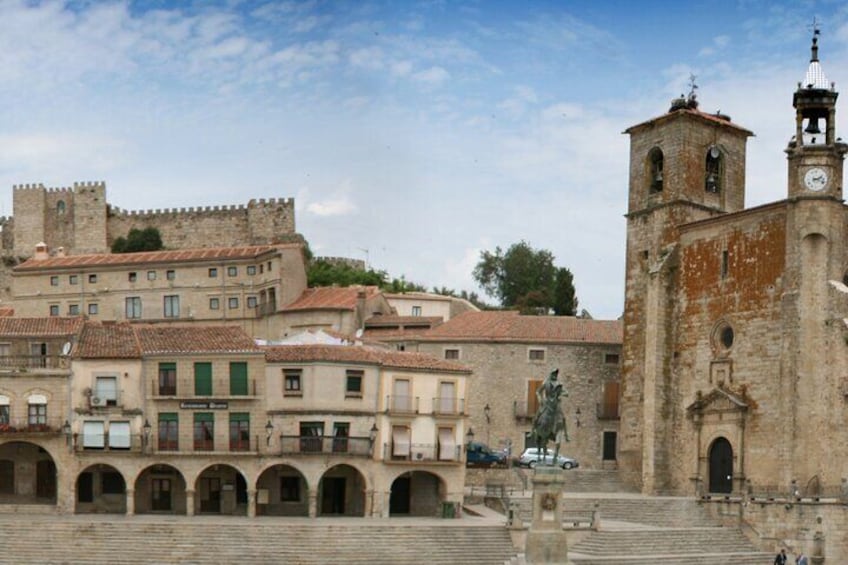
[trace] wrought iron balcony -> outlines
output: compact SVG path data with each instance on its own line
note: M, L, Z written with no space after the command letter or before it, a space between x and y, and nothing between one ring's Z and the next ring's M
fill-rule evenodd
M281 448L280 453L284 455L322 455L371 456L372 441L367 437L308 436L300 436L280 435Z
M41 355L30 356L18 355L2 355L0 358L0 369L25 371L35 369L64 369L69 367L69 361L67 357L54 355L55 356Z
M464 414L464 399L453 397L438 397L432 399L432 411L434 415L451 416L460 416Z
M63 421L56 419L34 418L31 420L27 418L11 419L4 422L0 423L0 435L11 434L62 434Z
M383 445L383 459L387 461L405 461L413 463L431 463L435 462L452 463L461 463L462 459L461 455L462 449L461 445L443 446L439 444L422 444L418 443L406 444L401 444L394 441Z
M386 396L386 412L390 414L418 414L419 402L419 397L403 396Z

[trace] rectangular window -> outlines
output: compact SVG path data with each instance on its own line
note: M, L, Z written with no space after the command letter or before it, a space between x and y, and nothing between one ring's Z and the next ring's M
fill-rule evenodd
M97 283L97 274L89 274L88 277L88 282L93 284L96 283Z
M283 370L284 384L284 391L283 389L284 396L302 396L301 379L302 372L299 370Z
M447 360L458 360L460 357L460 353L459 349L445 349L444 354L444 358Z
M92 403L98 406L116 406L118 398L117 381L117 377L113 376L99 376L95 378L95 384ZM97 399L97 404L93 401Z
M158 392L159 396L176 396L177 384L176 363L163 363L159 363L158 370L158 383L159 387Z
M30 403L28 406L28 425L33 426L46 425L47 421L47 404L38 404Z
M220 307L220 302L219 298L215 297L209 299L209 306L210 310L218 310Z
M179 295L168 295L164 297L164 317L169 318L177 318L180 316L180 312Z
M79 279L78 275L69 275L69 284L72 285L77 285L79 281Z
M0 405L0 425L10 425L10 408L9 404Z
M11 343L0 343L0 357L9 357L11 354Z
M300 479L296 476L288 476L286 477L280 477L280 484L281 502L300 502Z
M362 397L362 380L363 382L364 371L358 370L346 370L346 382L345 397Z
M273 262L269 261L267 263L267 271L270 272L272 271L272 263Z
M236 266L229 266L227 269L227 273L228 277L236 277L238 274L238 270Z
M230 362L230 395L234 396L239 395L248 395L248 377L247 362Z
M160 413L158 416L158 449L161 451L174 451L178 450L178 440L179 436L178 427L178 413Z
M604 356L604 364L611 364L618 365L620 360L619 354L611 353L605 353Z
M300 452L322 452L322 443L324 422L300 422Z
M257 298L254 296L248 296L247 299L247 308L251 309L256 308L257 304Z
M333 428L332 452L337 453L346 453L348 450L348 441L350 424L346 422L335 422Z
M78 316L80 312L79 304L74 303L76 304L69 304L68 311L68 315L71 316Z
M265 265L261 264L259 266L259 273L262 274L264 273L264 266Z
M176 277L175 270L166 270L166 279L171 281L175 280Z
M393 458L399 458L404 459L409 457L411 453L410 432L410 428L406 426L392 426L392 445L391 454Z
M105 431L104 422L100 421L94 422L90 421L83 422L82 436L82 444L85 449L103 449L105 446Z
M543 381L539 380L528 380L527 407L527 413L523 415L531 417L535 415L538 409L538 404L537 391Z
M598 419L615 419L619 418L619 407L620 385L619 381L608 381L603 384L603 400L598 413Z
M130 449L131 445L130 422L110 422L109 427L109 447L113 449Z
M206 413L196 412L194 415L194 451L210 451L214 450L214 413Z
M456 460L458 456L456 446L454 429L449 427L439 427L438 432L439 445L438 448L438 456L439 460Z
M49 315L52 316L59 316L59 305L50 305L49 308Z
M413 412L413 404L411 395L410 384L411 384L409 379L395 379L392 383L392 393L390 410L397 412Z
M142 316L142 305L140 297L127 297L125 300L125 313L127 319L140 319Z
M417 317L421 316L422 314L422 310L421 306L412 306L412 316Z
M545 349L530 349L528 352L528 357L529 361L545 361Z
M195 389L194 394L197 396L212 396L212 365L208 362L198 362L194 364L194 369Z
M246 271L247 271L247 275L251 276L256 275L256 266L254 265L250 265L252 266L247 266Z
M53 286L58 286L59 284L59 276L51 276L50 279L50 285Z
M727 250L723 250L721 257L721 270L720 275L723 280L728 276L729 264L729 256Z
M249 413L230 413L230 451L249 451L250 445L249 425L250 417Z
M617 447L617 432L613 431L603 431L603 440L602 459L605 461L612 461L617 459L616 455Z
M97 315L99 310L98 304L96 303L90 303L88 306L88 314L91 315Z
M217 268L209 268L208 271L208 277L211 278L217 278L218 274L218 272Z
M151 281L156 280L156 271L147 271L147 280Z
M129 272L128 275L128 281L131 282L136 282L137 280L137 272Z
M238 307L238 302L239 302L237 297L229 297L228 300L228 308L231 309L237 309Z

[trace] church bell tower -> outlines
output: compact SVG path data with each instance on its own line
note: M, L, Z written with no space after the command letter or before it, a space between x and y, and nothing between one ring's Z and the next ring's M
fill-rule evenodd
M788 198L828 198L843 200L842 178L843 160L848 148L836 135L836 102L838 95L834 84L827 79L818 58L818 41L819 31L816 27L813 33L810 62L803 82L799 83L793 97L793 105L796 110L796 131L786 150L788 157Z

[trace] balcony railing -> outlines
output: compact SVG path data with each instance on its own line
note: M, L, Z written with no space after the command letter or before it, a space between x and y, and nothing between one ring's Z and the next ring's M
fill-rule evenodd
M386 396L386 412L393 414L418 414L419 398L417 397L403 396Z
M280 435L281 454L299 454L308 455L335 454L349 456L370 456L372 443L368 437L307 436L300 436Z
M256 435L249 439L242 438L235 440L228 438L202 439L196 439L181 442L177 439L171 438L167 439L151 437L150 442L150 450L160 454L175 453L185 454L190 453L200 454L207 453L219 453L223 451L243 453L257 453L265 449L266 444L265 440Z
M598 403L596 406L596 414L598 419L603 420L610 420L619 419L619 402L613 403Z
M0 369L34 369L45 368L52 369L69 367L67 357L40 355L32 356L10 355L0 356Z
M28 418L22 418L20 419L11 419L6 422L0 423L0 435L5 434L57 434L62 432L63 421L56 419L33 419L32 423Z
M461 458L462 446L458 445L443 448L438 444L419 444L413 443L408 445L408 450L406 444L401 445L399 450L394 442L383 444L383 460L404 461L422 463L445 462L461 462Z
M208 395L199 395L195 393L195 384L193 380L183 379L179 380L176 385L160 386L158 378L154 378L151 382L151 396L156 397L199 398L224 398L253 397L257 396L257 379L247 379L247 394L231 394L230 389L230 382L229 378L223 378L213 379L212 384L212 394Z
M536 407L530 405L526 402L514 401L513 408L515 420L532 420L535 415Z
M435 415L458 416L464 414L464 399L452 397L438 397L432 399L432 406L433 414Z

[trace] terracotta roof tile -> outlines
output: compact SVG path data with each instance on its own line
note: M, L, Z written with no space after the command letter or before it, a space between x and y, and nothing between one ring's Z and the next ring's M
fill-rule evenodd
M8 337L21 336L45 337L54 336L71 336L77 334L83 326L83 317L54 317L20 318L1 316L0 321L0 336Z
M92 358L116 359L141 358L141 350L133 328L129 323L113 323L87 322L82 331L73 353L74 357L83 359Z
M109 253L99 254L74 255L62 257L54 257L39 260L32 258L14 268L14 272L53 269L89 267L100 267L149 264L214 261L221 260L251 259L276 249L295 248L300 248L300 244L282 244L280 245L268 245L237 247L192 249L114 254Z
M411 316L389 315L381 315L368 318L365 322L366 327L387 326L425 326L430 327L440 324L444 319L439 316Z
M139 358L144 355L159 354L228 353L258 353L263 352L241 328L234 326L201 326L197 325L171 326L132 324L124 322L117 323L87 322L83 330L74 352L75 356L81 358Z
M13 307L0 307L0 317L9 317L14 316L15 311Z
M477 312L469 311L461 314L422 335L422 341L440 341L451 340L474 341L523 341L557 343L582 343L621 344L623 340L623 327L621 321L596 320L562 316L525 316L513 311L502 312L486 311Z
M262 352L261 348L255 344L252 338L246 334L242 328L235 326L197 326L193 325L181 326L141 325L134 327L143 354L180 353L247 353Z
M297 346L266 346L266 361L271 362L293 363L323 361L327 362L371 364L396 368L459 372L471 372L469 368L464 365L455 362L443 360L432 356L419 353L405 352L362 346L301 345Z
M360 291L364 290L368 299L381 292L377 286L350 286L348 287L320 287L308 288L295 301L283 308L283 311L326 309L337 309L354 310L357 303L357 297Z

